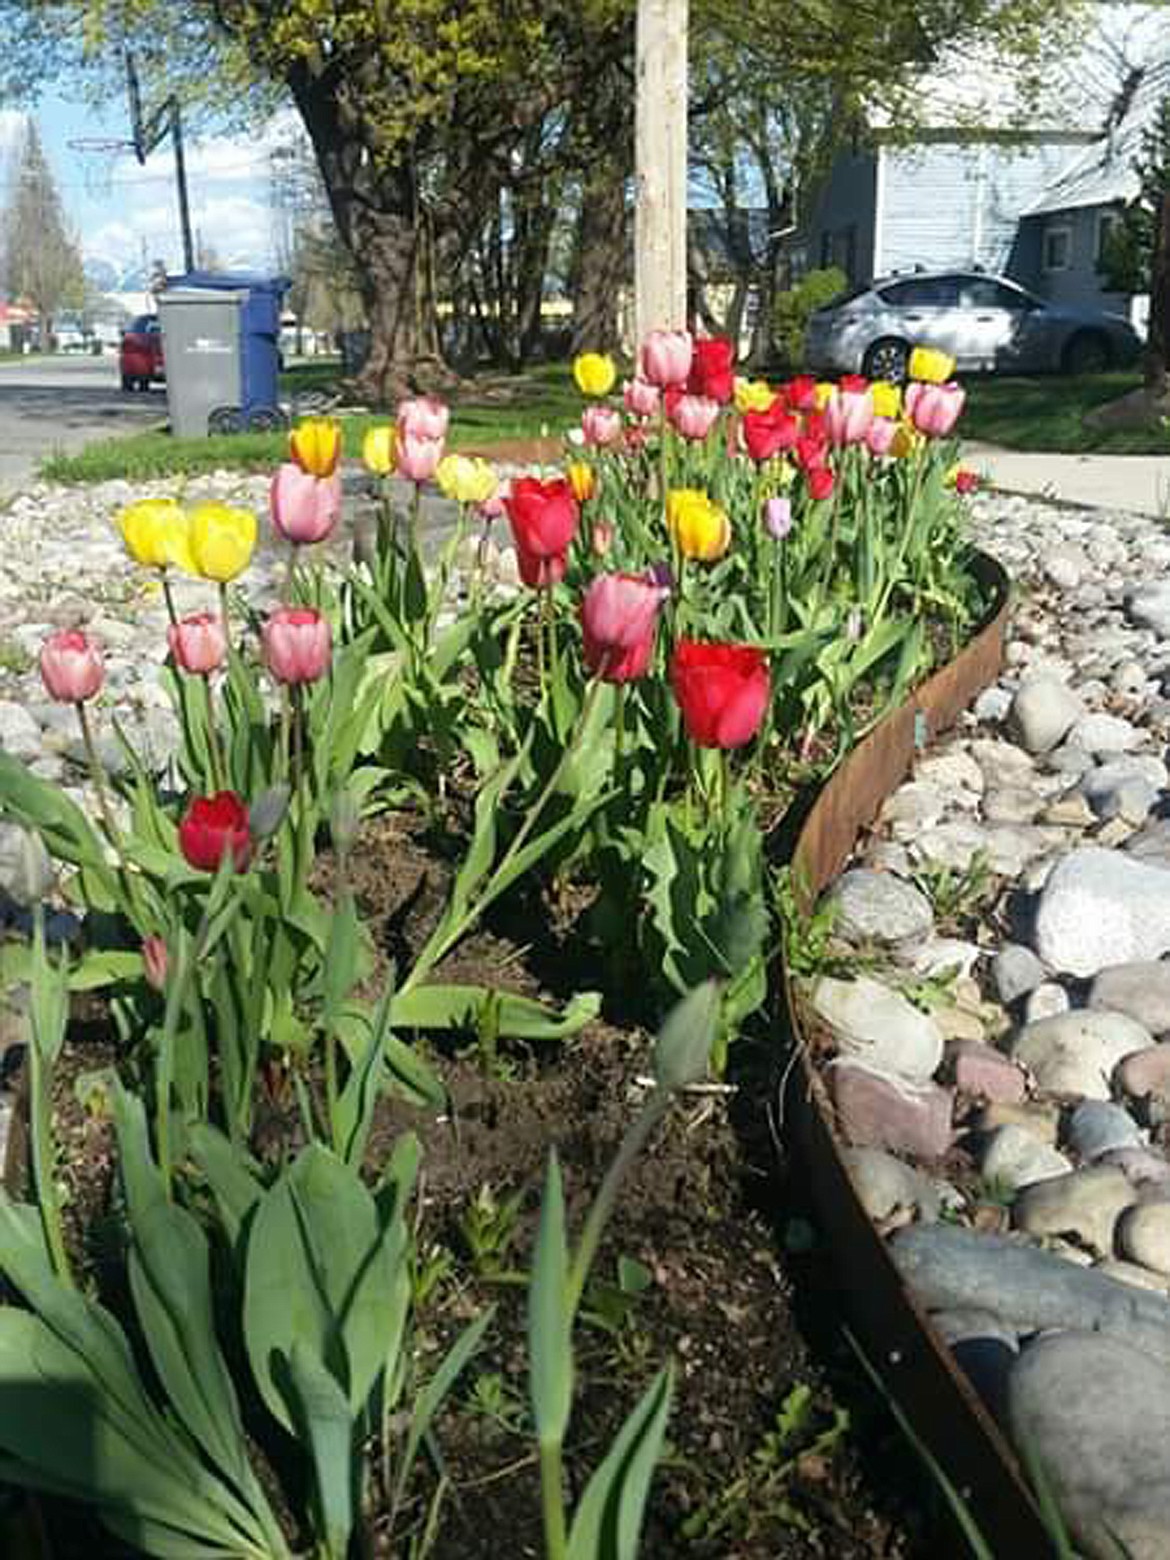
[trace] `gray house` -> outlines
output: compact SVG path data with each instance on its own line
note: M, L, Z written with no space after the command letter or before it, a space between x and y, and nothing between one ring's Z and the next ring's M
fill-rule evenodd
M1145 128L1170 89L1170 16L1161 5L1098 5L1095 24L1065 68L1052 74L1038 100L1025 98L1022 84L997 67L969 60L956 63L948 81L935 79L929 99L940 109L908 139L892 125L875 120L857 145L836 159L822 184L806 203L805 220L789 242L788 259L794 278L815 267L837 264L853 282L918 269L980 268L1005 274L1052 301L1142 313L1144 301L1105 291L1098 265L1110 224L1138 190L1132 164Z

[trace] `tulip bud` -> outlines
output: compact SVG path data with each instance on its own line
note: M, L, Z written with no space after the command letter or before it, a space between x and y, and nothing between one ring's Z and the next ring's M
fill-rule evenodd
M168 626L167 634L169 647L176 665L189 674L206 676L220 667L227 657L227 638L222 617L218 614L201 613L190 615Z
M284 684L297 685L318 681L329 670L332 654L332 633L329 621L314 609L282 607L273 612L264 625L262 635L265 662L273 677Z
M317 478L331 477L336 470L341 456L341 430L337 423L325 418L308 418L301 422L289 435L289 447L291 458L305 472Z
M582 414L581 425L585 444L592 446L606 446L615 443L621 438L622 428L622 416L616 409L602 405L590 405Z
M53 634L46 640L40 655L40 667L43 683L50 697L60 702L78 704L88 701L98 693L104 681L104 666L96 643L81 630L64 630Z
M599 558L604 558L608 555L612 548L614 537L614 528L609 522L602 520L594 523L591 529L590 544L593 555Z
M616 368L612 358L606 354L587 352L578 355L573 364L574 378L579 389L585 395L599 397L608 394L616 379Z
M685 384L691 369L694 350L693 339L688 331L651 331L643 344L641 354L642 377L657 387Z
M660 406L661 394L659 387L648 380L640 377L636 377L624 385L623 399L626 410L632 415L640 417L650 417L657 414Z
M566 470L566 477L578 503L583 504L593 497L596 490L596 476L592 467L585 461L576 461L569 464Z
M157 934L150 934L143 940L142 953L145 980L154 990L161 993L166 990L169 966L169 952L165 939Z
M297 545L310 545L326 539L333 532L340 516L342 501L341 473L336 472L324 479L303 471L296 463L286 462L279 467L270 485L270 511L274 529L286 540Z
M783 541L791 531L793 522L790 500L784 496L773 496L766 500L764 508L764 523L769 534L778 542Z
M362 450L363 463L372 474L384 477L394 471L394 442L395 430L391 424L370 426L363 439Z
M277 783L260 794L253 803L249 811L249 832L251 837L258 841L270 838L280 830L288 811L291 794L289 786L284 783Z
M443 457L444 446L441 438L419 437L411 431L398 429L395 445L395 466L399 475L417 484L428 482L434 478Z
M447 434L450 414L447 406L435 397L421 396L403 400L398 406L396 418L397 430L400 438L409 437L413 439L433 441L441 444Z

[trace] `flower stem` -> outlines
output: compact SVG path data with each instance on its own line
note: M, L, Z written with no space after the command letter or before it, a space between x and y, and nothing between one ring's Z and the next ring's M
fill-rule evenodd
M178 625L178 616L175 604L170 580L164 567L160 572L163 592L169 620L172 625Z
M140 930L147 928L148 918L143 915L136 888L126 857L123 838L116 824L105 783L104 772L95 743L85 704L79 701L76 706L92 781L96 795L104 833L117 858L117 871L130 913L138 915L141 922Z
M567 1553L567 1541L563 1486L562 1448L560 1441L541 1444L539 1453L543 1523L545 1542L545 1560L565 1560Z
M420 542L419 537L419 527L422 491L421 484L416 482L414 486L413 497L410 515L410 547L412 553L418 554Z
M211 787L214 793L223 789L226 783L227 767L216 724L216 717L210 675L205 675L202 680L204 684L205 694Z

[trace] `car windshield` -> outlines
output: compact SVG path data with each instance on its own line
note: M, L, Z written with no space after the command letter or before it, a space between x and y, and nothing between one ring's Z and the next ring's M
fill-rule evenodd
M127 328L128 333L145 334L156 328L156 320L154 315L143 315L133 319Z

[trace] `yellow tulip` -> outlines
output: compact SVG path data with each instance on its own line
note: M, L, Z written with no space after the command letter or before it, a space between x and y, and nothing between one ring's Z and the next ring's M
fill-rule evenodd
M498 479L492 466L485 459L449 453L440 460L435 473L437 484L445 496L462 504L483 503L492 497L498 485Z
M566 469L566 477L578 503L584 503L594 496L597 485L596 475L592 467L587 462L571 462Z
M920 448L924 442L924 436L917 431L910 423L902 422L899 426L890 448L890 455L899 458L905 458Z
M751 381L736 376L734 383L734 404L740 414L750 411L767 411L775 398L775 393L767 383L761 380Z
M205 579L225 583L235 578L247 567L255 547L257 536L257 520L251 511L214 502L197 505L190 513L190 547L195 571Z
M675 489L668 494L667 515L670 532L684 557L704 561L713 561L723 556L730 545L731 529L728 517L703 491L692 489Z
M940 350L920 346L913 349L910 356L908 368L909 377L913 380L934 384L947 383L952 377L956 367L954 358Z
M821 381L815 384L815 403L817 410L823 410L830 399L836 392L837 387L833 382Z
M392 424L370 426L364 437L362 447L362 460L368 471L379 476L388 476L394 469L395 430Z
M874 415L895 420L900 414L901 408L901 392L898 386L886 381L874 381L870 386Z
M310 418L301 422L289 435L290 452L294 461L307 473L320 478L332 476L337 467L341 453L341 431L338 423L322 418Z
M160 569L175 567L191 573L195 572L189 545L189 520L181 505L175 499L149 499L139 501L123 509L118 516L117 521L127 552L139 565Z
M573 364L574 377L579 390L587 396L600 397L609 393L616 380L617 372L613 359L607 354L587 352L578 355Z

